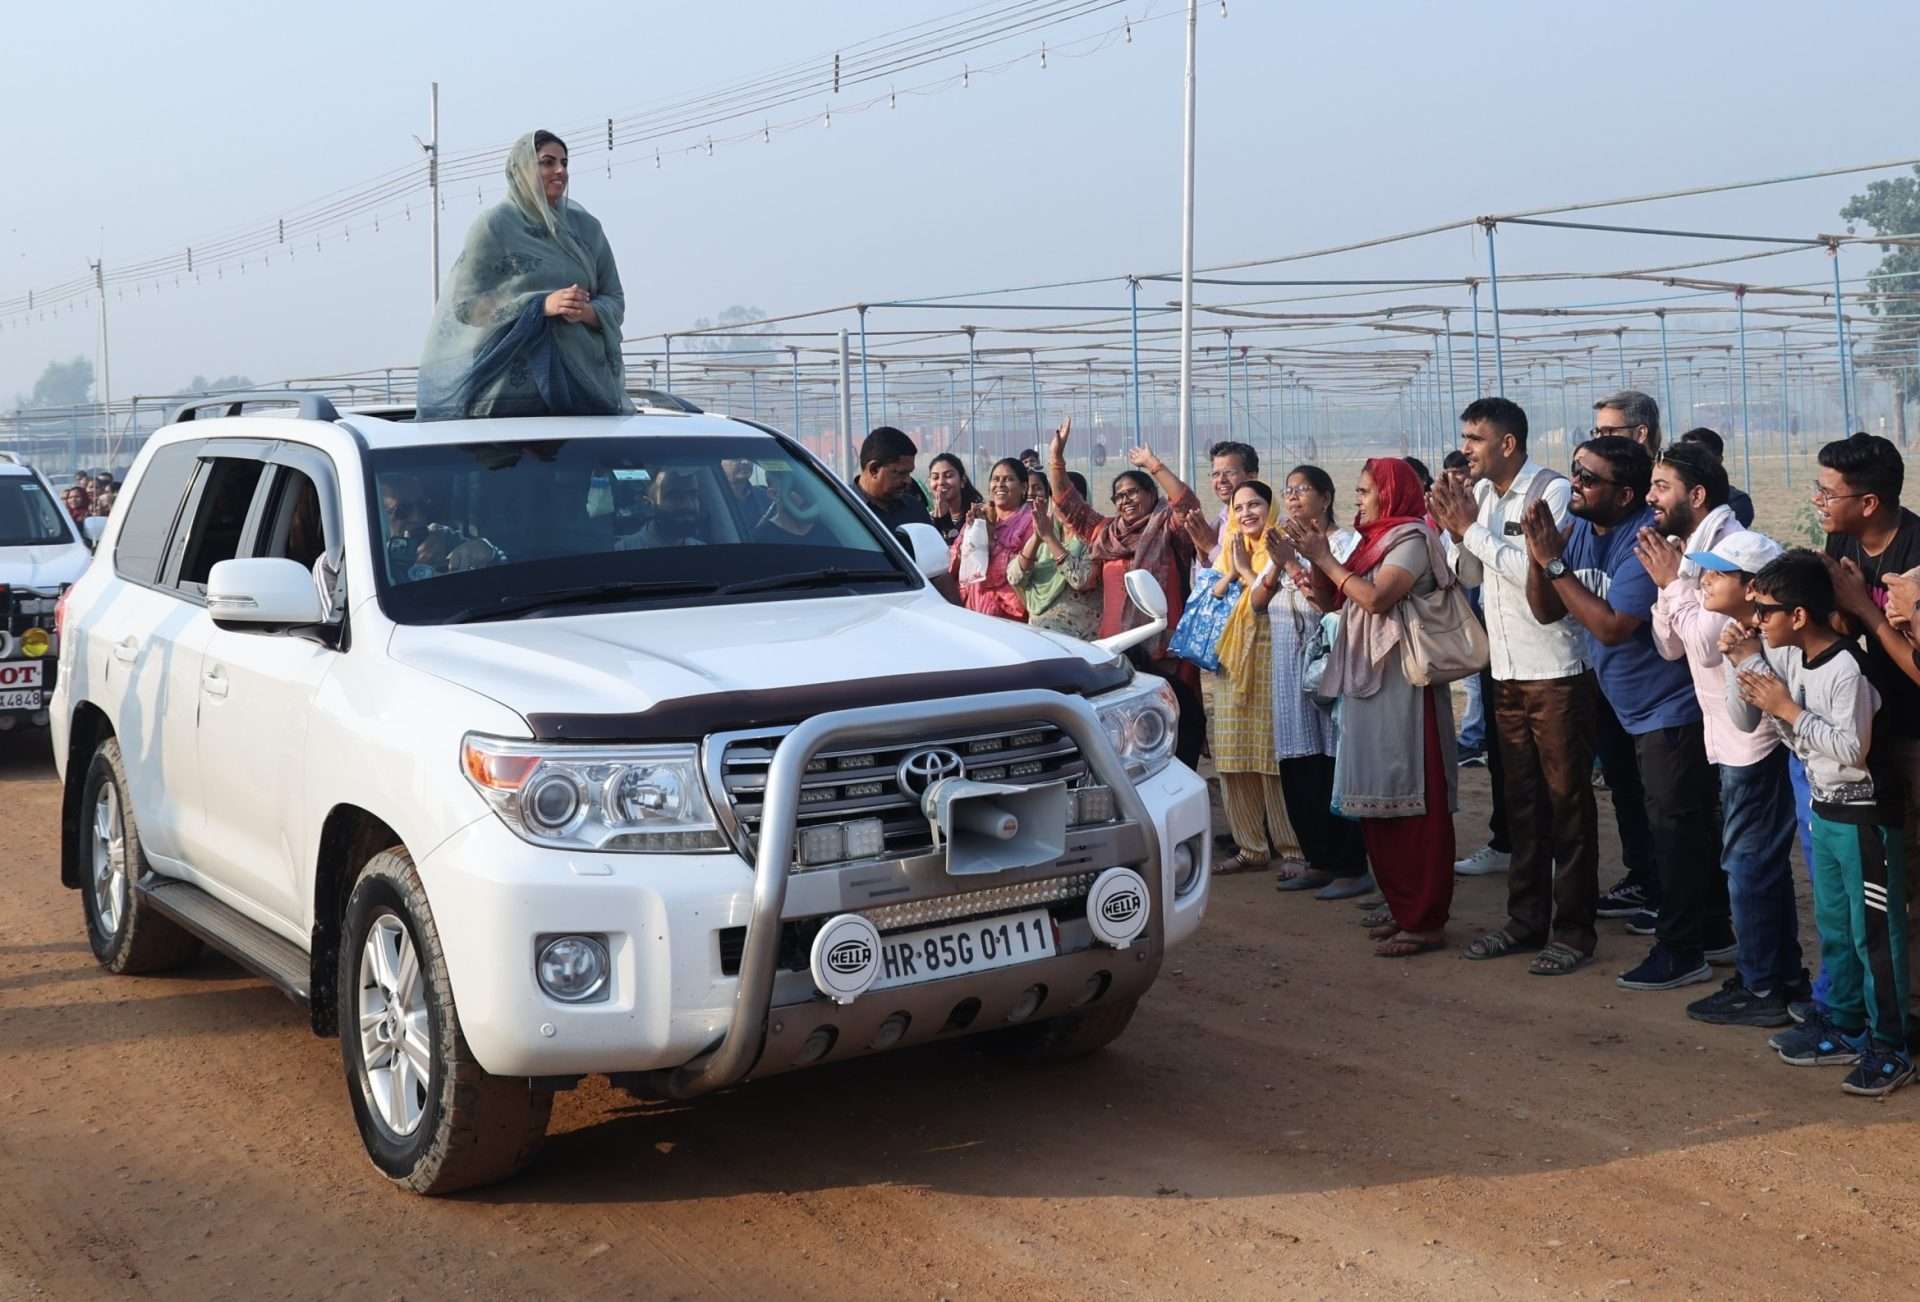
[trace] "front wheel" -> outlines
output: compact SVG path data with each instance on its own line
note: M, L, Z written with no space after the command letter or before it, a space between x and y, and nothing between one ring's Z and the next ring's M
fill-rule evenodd
M495 1182L517 1173L531 1162L543 1144L553 1093L533 1089L526 1079L491 1076L475 1061L462 1033L438 934L413 862L403 848L376 854L363 869L346 906L338 968L338 1023L350 1101L370 1159L394 1182L421 1194L437 1195Z

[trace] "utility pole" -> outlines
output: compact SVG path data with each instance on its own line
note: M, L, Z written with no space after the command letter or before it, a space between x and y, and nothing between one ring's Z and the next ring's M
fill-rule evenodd
M111 439L110 337L108 329L107 304L104 291L103 258L90 263L100 304L101 380L102 416L102 436Z
M430 247L432 266L432 284L433 300L437 304L440 291L441 257L440 250L440 213L439 134L439 104L438 81L431 83L430 102L429 140L421 145L427 159L428 179L430 190Z
M1179 380L1178 453L1181 478L1190 480L1192 475L1191 449L1193 290L1193 246L1195 151L1196 53L1198 0L1188 0L1186 26L1186 52L1184 94L1184 147L1182 247L1181 346Z

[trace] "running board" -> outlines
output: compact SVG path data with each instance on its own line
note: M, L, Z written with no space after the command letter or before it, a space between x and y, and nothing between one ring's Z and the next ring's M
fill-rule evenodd
M310 956L291 942L251 920L198 887L184 881L150 875L135 887L144 901L157 912L247 968L271 982L298 1003L310 1002Z

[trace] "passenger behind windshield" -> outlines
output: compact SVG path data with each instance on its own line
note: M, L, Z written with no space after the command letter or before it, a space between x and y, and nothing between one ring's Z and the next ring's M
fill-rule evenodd
M549 131L523 135L511 148L506 165L509 194L475 221L436 308L424 348L419 375L418 420L504 416L621 414L633 410L625 393L620 341L625 299L613 254L598 221L568 197L568 147Z

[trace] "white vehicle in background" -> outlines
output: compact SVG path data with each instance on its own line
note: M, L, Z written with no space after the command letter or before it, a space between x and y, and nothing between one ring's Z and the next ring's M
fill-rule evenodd
M65 588L80 577L91 562L90 544L44 476L8 452L0 452L0 733L25 725L46 726L49 716L46 703L57 673L56 605Z
M794 440L747 421L652 407L630 416L414 423L397 413L340 415L323 397L279 394L295 416L244 415L239 397L186 407L142 449L91 570L65 594L52 730L64 784L62 881L80 892L93 951L115 973L161 972L210 943L307 1004L315 1033L339 1036L350 1099L371 1160L403 1187L436 1194L506 1177L533 1157L555 1093L593 1072L645 1095L686 1099L754 1077L973 1033L1045 1057L1089 1052L1120 1035L1171 947L1197 927L1208 899L1209 810L1205 784L1173 757L1177 705L1163 681L1135 672L1122 651L1165 627L1153 583L1133 587L1146 622L1096 646L952 607L926 581L947 568L947 549L930 527L890 534ZM726 471L751 461L767 487L743 506Z

